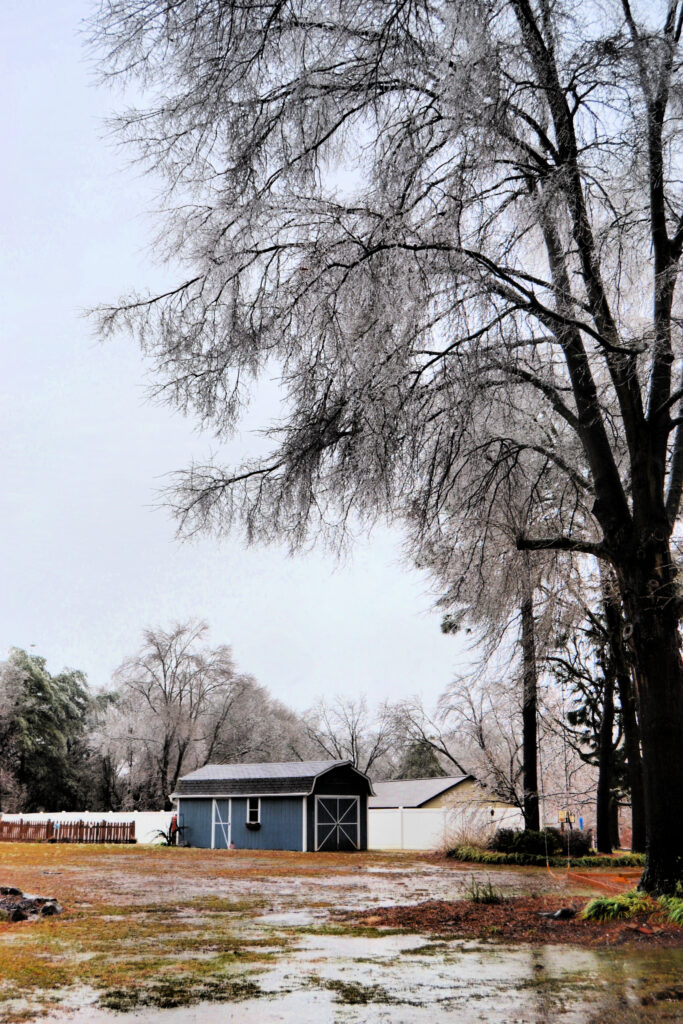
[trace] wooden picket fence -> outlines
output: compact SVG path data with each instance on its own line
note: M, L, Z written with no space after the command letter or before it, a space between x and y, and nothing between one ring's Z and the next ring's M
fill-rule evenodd
M88 822L80 821L58 822L47 820L42 822L4 821L0 819L0 842L107 843L135 843L135 822L109 822L104 820L100 822Z

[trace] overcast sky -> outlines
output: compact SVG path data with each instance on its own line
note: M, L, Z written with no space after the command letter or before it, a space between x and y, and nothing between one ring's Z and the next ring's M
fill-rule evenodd
M2 0L0 7L1 71L4 123L0 175L3 196L1 429L2 437L0 658L10 646L25 647L46 657L51 672L66 666L84 669L92 685L108 685L114 667L138 646L142 629L195 616L209 621L212 641L231 643L240 669L251 672L279 698L300 709L324 693L368 694L373 701L421 693L431 704L456 673L463 651L456 640L441 635L428 579L401 563L400 538L384 528L360 539L343 566L320 551L290 559L278 548L245 549L237 538L219 542L208 537L190 545L175 541L173 524L156 496L166 474L212 452L212 439L196 432L192 422L145 401L145 364L127 337L103 345L94 340L82 310L161 279L147 249L154 186L126 168L125 158L106 141L102 120L116 107L116 97L95 87L79 33L90 0ZM246 430L221 458L234 463L254 441ZM270 410L262 396L251 413L250 424L262 423Z

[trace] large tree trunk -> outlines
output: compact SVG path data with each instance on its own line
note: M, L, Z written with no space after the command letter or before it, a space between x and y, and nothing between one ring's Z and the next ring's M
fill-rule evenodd
M523 736L523 810L526 828L536 830L540 828L537 772L537 674L533 604L533 596L531 591L523 602L521 610L521 640L523 664L523 691L522 714Z
M665 532L654 524L639 547L634 560L619 565L619 576L627 619L625 630L632 648L640 718L646 827L646 863L640 886L650 893L672 894L683 877L683 682L678 625L678 606L674 568Z
M610 842L612 850L620 848L621 844L619 825L619 802L616 794L613 793L610 801Z
M604 673L603 709L599 735L598 764L599 768L597 792L597 814L596 818L597 832L597 848L600 853L610 854L612 850L612 796L614 751L613 736L614 714L614 675L612 667L612 658L610 653L607 660Z
M646 843L645 813L642 766L639 731L632 679L629 672L617 671L617 684L623 724L631 804L632 832L631 848L633 852L645 852Z
M605 610L610 649L615 665L617 689L622 720L631 805L632 833L631 848L633 852L645 852L646 837L642 765L639 727L633 681L622 637L623 621L621 602L610 589L606 587Z

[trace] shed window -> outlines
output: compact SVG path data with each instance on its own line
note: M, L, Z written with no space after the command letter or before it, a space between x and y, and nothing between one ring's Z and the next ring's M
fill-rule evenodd
M247 801L247 824L256 824L260 823L260 805L261 803L260 798L249 797Z

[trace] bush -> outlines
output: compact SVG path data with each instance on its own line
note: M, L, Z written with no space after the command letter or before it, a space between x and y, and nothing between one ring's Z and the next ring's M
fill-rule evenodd
M447 852L448 849L458 846L463 846L486 849L491 836L491 826L488 822L483 823L479 815L479 808L477 807L475 812L468 815L463 813L458 808L457 824L448 823L444 837L443 852Z
M541 856L553 856L562 852L562 845L555 830L547 829L540 831L528 830L498 829L490 841L490 849L499 852L510 854L527 854Z
M522 853L507 853L480 849L466 845L456 845L447 851L447 857L462 861L490 865L546 866L546 855ZM575 868L618 867L642 867L644 863L644 854L626 854L618 856L591 856L570 859L569 866ZM568 861L560 855L547 858L551 867L565 867Z
M541 831L527 830L516 830L503 828L497 830L488 845L490 850L508 854L525 854L546 857L556 857L560 855L575 857L586 857L591 855L592 841L592 832L562 831L555 828L547 828Z
M570 830L562 831L554 828L548 830L556 835L561 847L562 855L578 858L591 857L593 854L593 835L591 830L582 831L574 830Z
M599 855L595 854L587 857L574 858L570 858L570 867L584 867L588 868L603 867L644 867L645 855L641 853L628 853L615 856L607 855Z
M611 896L603 896L592 899L583 910L581 917L587 920L608 921L622 919L629 919L639 914L651 912L653 908L653 903L650 897L646 894L637 890L632 890L627 892Z

